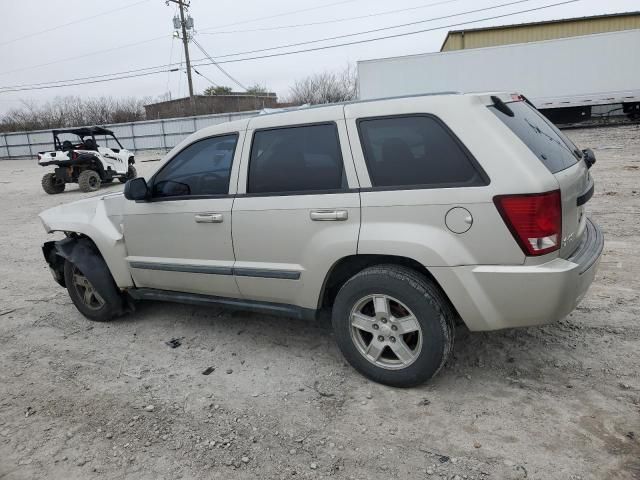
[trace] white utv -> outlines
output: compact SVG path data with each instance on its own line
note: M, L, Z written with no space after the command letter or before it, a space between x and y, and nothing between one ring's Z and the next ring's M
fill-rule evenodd
M56 166L55 171L44 175L41 182L44 191L49 194L57 194L63 192L67 183L78 183L80 190L84 192L90 192L97 191L101 185L110 183L116 178L123 183L137 175L134 165L134 154L122 146L112 131L99 126L57 130L53 130L54 144L54 151L39 152L37 158L40 166ZM99 145L96 141L96 136L111 137L120 148L111 148ZM63 135L68 136L74 140L65 139L61 141Z

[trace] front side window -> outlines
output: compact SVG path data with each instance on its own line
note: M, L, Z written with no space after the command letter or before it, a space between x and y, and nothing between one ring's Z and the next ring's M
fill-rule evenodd
M266 193L339 191L347 188L337 130L335 124L322 124L262 130L255 131L250 158L247 189L247 193Z
M237 133L223 136L207 138L196 142L188 146L174 157L154 178L152 192L152 197L195 196L219 195L228 194L230 172L238 137Z
M363 119L358 122L360 138L371 182L373 187L409 187L440 188L456 186L474 186L487 184L473 162L470 156L449 130L437 118L427 115L405 116Z

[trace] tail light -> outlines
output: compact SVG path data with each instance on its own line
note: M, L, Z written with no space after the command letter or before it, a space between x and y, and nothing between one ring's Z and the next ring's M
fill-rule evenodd
M37 154L37 159L39 162L42 158L42 155L41 154Z
M494 202L503 219L525 254L531 256L547 254L560 248L562 228L562 211L560 190L537 194L511 195L502 195L494 197Z
M72 160L76 160L79 156L79 153L75 151L71 152L71 158Z

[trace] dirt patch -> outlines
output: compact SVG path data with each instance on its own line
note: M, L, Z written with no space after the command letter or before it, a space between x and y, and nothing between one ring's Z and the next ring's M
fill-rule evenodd
M40 188L40 177L46 172L32 161L0 161L0 323L0 479L316 478L323 477L370 479L407 478L528 479L640 479L640 285L637 249L640 243L638 186L640 173L634 166L640 159L640 128L628 127L568 131L581 146L593 148L598 158L593 170L597 190L587 209L606 234L606 246L597 279L581 306L565 320L545 327L475 334L460 328L457 334L453 359L434 381L417 389L399 390L370 383L346 365L335 344L328 324L172 304L142 304L135 314L107 324L90 323L75 310L64 290L52 281L39 246L47 238L36 215L43 209L94 194L82 194L73 185L62 195L48 196ZM148 174L158 167L158 162L138 163L142 174ZM116 183L101 191L119 191L123 187Z

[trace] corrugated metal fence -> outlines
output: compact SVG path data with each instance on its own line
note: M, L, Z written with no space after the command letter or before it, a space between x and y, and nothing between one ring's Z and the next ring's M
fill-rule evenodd
M168 151L189 135L194 132L208 126L255 116L259 111L242 112L208 115L192 117L154 120L120 124L106 125L106 127L112 130L125 148L135 151L150 150L161 150ZM23 132L0 133L0 159L15 159L35 156L40 151L53 150L53 138L50 130ZM113 141L107 138L98 140L99 144L109 147L118 147Z

